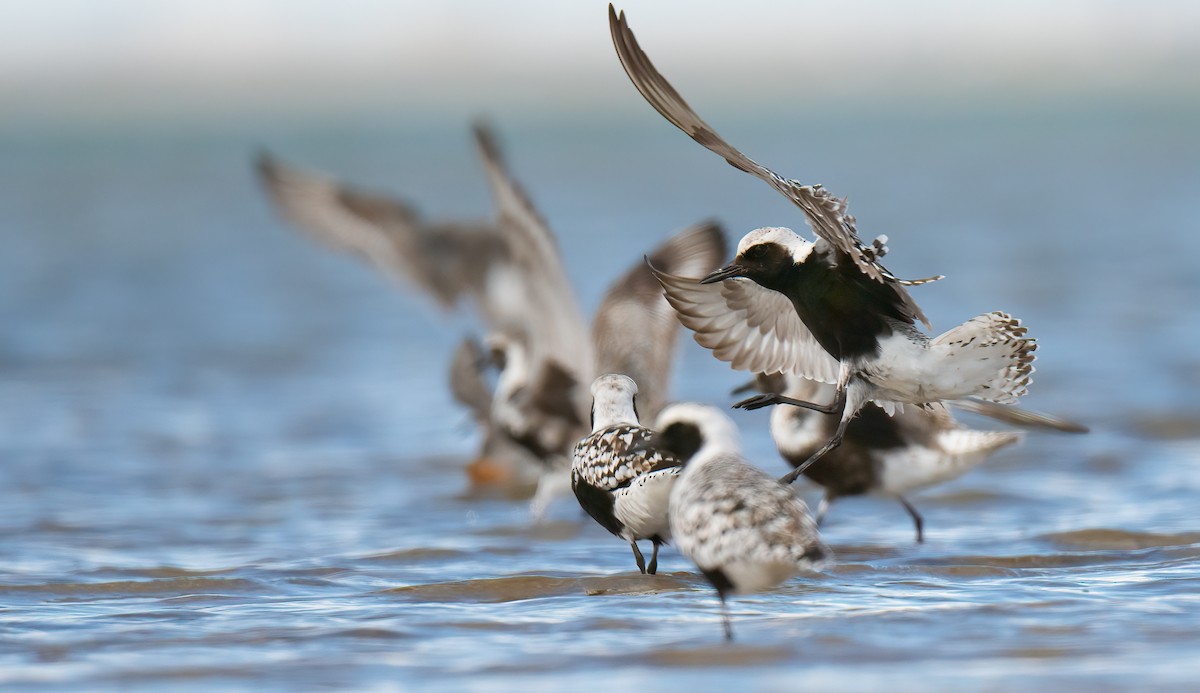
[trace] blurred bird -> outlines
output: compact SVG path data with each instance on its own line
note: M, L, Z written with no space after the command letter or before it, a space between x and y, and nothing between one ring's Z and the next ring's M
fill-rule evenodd
M643 446L653 432L640 424L636 405L638 385L626 375L608 374L599 377L592 384L592 433L579 441L574 448L571 475L572 490L584 510L605 529L630 543L639 570L644 574L656 574L658 550L670 537L668 506L671 489L680 471L680 460L670 453ZM646 538L652 542L653 554L647 567L637 542Z
M957 478L985 460L991 453L1021 440L1023 434L1016 432L970 430L960 426L947 410L928 411L913 407L889 417L878 405L868 403L848 425L842 445L802 472L825 490L815 518L821 524L831 504L838 498L866 494L896 499L912 517L918 542L923 542L923 518L904 496L909 493ZM771 413L771 435L781 455L794 467L801 465L832 435L836 424L832 419L797 407L777 407ZM785 374L760 375L755 379L758 390L804 399L820 398L831 394L832 386Z
M450 387L455 400L467 409L483 436L479 453L466 469L473 486L484 489L493 488L519 493L530 492L535 489L543 467L542 463L524 447L518 444L491 423L493 396L492 380L494 371L501 369L500 355L487 349L475 338L466 336L455 351L450 368Z
M610 5L610 28L618 56L635 87L658 112L701 145L725 158L729 164L766 182L802 209L818 240L814 243L785 228L759 228L742 238L733 263L697 281L660 271L655 273L682 322L696 333L696 340L736 368L759 372L783 372L836 385L834 401L823 405L768 392L733 405L748 409L783 403L837 416L838 425L829 440L782 480L788 483L842 441L848 424L863 405L874 400L891 415L906 403L925 407L972 396L1008 405L1026 392L1033 370L1035 343L1018 320L998 311L978 316L932 340L917 328L916 321L930 324L905 287L941 279L901 280L878 261L887 251L884 236L865 246L857 235L854 218L846 213L846 203L821 188L781 177L729 145L696 114L649 61L624 20Z
M361 256L377 268L418 285L447 310L469 298L484 324L489 359L457 361L452 370L452 388L461 387L466 376L476 379L463 404L477 413L488 366L499 371L483 423L485 447L500 451L517 443L545 465L543 480L560 479L560 484L540 484L534 510L542 508L557 488L566 489L570 447L586 432L587 393L581 384L590 382L596 372L625 373L644 385L649 411L657 411L666 395L678 323L646 266L638 261L606 294L591 334L569 284L553 233L504 165L493 135L484 126L476 126L474 134L498 212L495 221L426 223L411 207L387 197L354 190L318 175L288 167L263 154L258 161L260 177L284 217L331 247ZM726 253L723 232L710 221L682 230L652 253L654 261L681 272L704 274L717 266Z
M732 420L715 407L686 403L665 407L655 425L659 432L643 443L652 449L680 457L684 467L671 493L669 517L672 534L680 552L692 560L719 595L726 638L733 639L726 601L727 596L770 589L804 570L813 570L831 556L805 503L791 489L745 461L741 455L737 429Z

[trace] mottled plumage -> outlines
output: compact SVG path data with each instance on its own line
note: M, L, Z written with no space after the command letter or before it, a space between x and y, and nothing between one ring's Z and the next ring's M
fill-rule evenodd
M670 524L679 551L692 560L719 593L727 638L733 637L725 606L727 595L768 590L800 572L813 569L830 556L805 503L794 495L794 491L745 461L740 454L736 426L726 415L712 407L694 404L679 404L664 409L656 424L660 432L651 443L659 450L668 450L686 458L683 471L672 492L670 502Z
M655 574L659 546L669 540L668 502L670 491L680 471L678 458L672 454L656 450L650 444L652 432L638 423L635 402L638 389L633 380L623 375L607 373L593 382L593 432L575 445L571 472L572 489L584 510L605 529L630 543L639 569L643 573ZM636 542L647 538L654 544L650 563L646 564Z
M829 440L785 480L790 482L806 467L840 444L847 424L867 401L876 401L890 413L907 404L923 405L972 396L1009 404L1024 393L1030 380L1035 344L1018 321L999 311L981 315L931 340L916 327L916 322L930 323L905 287L941 278L906 281L889 272L879 260L887 252L884 236L867 245L861 241L845 200L832 196L822 187L787 179L739 152L701 119L649 61L623 17L610 4L610 29L618 57L635 87L661 115L702 146L719 155L736 168L768 183L801 210L818 238L814 243L781 226L754 229L742 239L733 263L697 281L660 272L658 277L682 320L713 353L737 365L751 363L758 372L783 372L828 382L838 385L833 402L822 404L771 394L759 395L734 405L749 409L784 403L836 415L839 425Z
M831 503L841 497L868 494L891 498L901 503L913 519L917 541L923 541L923 519L904 496L912 492L957 478L982 462L992 453L1021 439L1021 433L1005 431L980 431L963 428L943 407L930 410L911 408L890 417L877 405L867 404L848 426L842 445L803 471L806 477L823 487L825 492L817 513L818 524L822 521ZM833 435L837 422L829 417L795 407L778 407L771 414L771 434L781 455L794 467L801 465ZM795 377L778 375L758 377L758 386L761 390L804 399L823 399L832 395L832 387Z
M492 221L442 223L426 221L408 204L380 195L359 191L316 174L289 167L264 155L257 161L260 178L281 213L295 225L334 248L361 256L381 270L415 284L448 309L469 300L479 312L499 372L485 420L479 419L480 379L470 370L480 362L462 353L452 368L452 387L481 423L490 450L507 451L519 446L543 462L547 483L539 486L534 508L544 508L559 487L565 487L567 460L572 445L587 432L587 384L597 372L626 373L643 385L645 413L654 416L667 394L678 322L645 264L640 259L608 290L589 331L574 296L552 231L506 167L494 137L485 127L476 126L475 138L497 211ZM670 271L701 276L716 267L726 254L724 234L716 223L707 222L684 229L650 252L656 263Z

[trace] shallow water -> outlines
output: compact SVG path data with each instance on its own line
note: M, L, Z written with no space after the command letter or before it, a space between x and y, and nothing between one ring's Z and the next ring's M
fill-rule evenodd
M379 188L405 191L432 213L486 214L489 205L462 125L418 126L371 119L289 126L256 122L22 129L0 133L0 600L0 687L17 690L308 689L604 690L625 688L915 690L1185 689L1200 684L1200 529L1199 282L1196 273L1200 147L1191 112L1079 110L901 119L885 112L829 121L720 121L728 137L786 173L811 176L850 198L865 235L890 234L889 266L903 276L947 273L949 280L914 292L938 327L999 307L1023 318L1042 342L1030 406L1080 419L1094 427L1084 438L1036 434L957 481L913 497L926 518L927 544L914 545L909 518L895 502L848 498L832 507L824 533L838 559L825 570L733 603L736 643L722 643L716 597L683 558L665 548L658 577L636 575L628 549L561 501L542 525L531 525L524 502L470 494L462 470L476 444L466 416L451 403L443 378L449 348L471 327L284 229L256 190L247 162L256 145ZM788 205L645 113L643 118L548 128L501 122L512 165L558 232L584 306L595 307L605 284L671 230L716 213L738 234L755 225L800 223ZM676 378L677 397L722 403L741 378L688 342ZM781 474L762 412L737 414L751 458Z

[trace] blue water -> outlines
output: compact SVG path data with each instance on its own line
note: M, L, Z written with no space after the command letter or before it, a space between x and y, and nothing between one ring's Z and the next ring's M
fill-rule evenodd
M472 497L462 470L478 442L444 385L448 353L472 324L294 233L275 217L253 179L249 161L258 147L373 188L401 193L432 216L487 216L490 206L464 122L410 123L392 113L325 120L173 120L0 126L0 654L0 687L16 690L308 689L605 690L623 688L910 690L1186 689L1200 684L1200 526L1195 509L1200 492L1200 284L1194 262L1200 251L1200 146L1195 109L1114 102L820 114L727 111L709 116L725 136L770 166L848 196L864 236L890 235L889 267L902 276L949 275L913 293L939 329L995 308L1021 317L1041 343L1029 406L1086 421L1094 432L1084 438L1036 434L961 479L912 498L926 516L928 543L914 546L908 518L895 503L851 498L835 504L823 533L839 557L830 569L734 604L738 643L722 644L715 597L686 561L668 548L657 578L634 575L627 548L562 502L536 527L521 501ZM513 168L557 233L581 302L590 313L608 282L670 232L704 217L719 217L735 238L754 226L802 224L786 200L691 143L647 109L609 119L497 122ZM685 338L674 383L677 398L722 403L742 378ZM737 414L750 458L772 472L783 472L761 412Z

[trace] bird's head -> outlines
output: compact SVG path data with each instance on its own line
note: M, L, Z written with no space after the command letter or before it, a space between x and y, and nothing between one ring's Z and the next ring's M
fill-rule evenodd
M660 414L656 422L657 431L648 443L657 450L669 452L686 463L702 450L708 450L716 454L736 454L740 447L737 425L727 415L715 407L693 403L678 403L666 407Z
M766 286L770 284L772 278L779 276L795 265L804 262L812 251L813 244L789 229L781 227L767 227L753 230L744 236L739 244L737 253L732 263L711 273L700 282L710 283L737 277L746 277Z
M637 384L629 377L622 374L606 374L595 379L590 387L593 400L591 417L593 431L617 424L639 424L636 406Z

